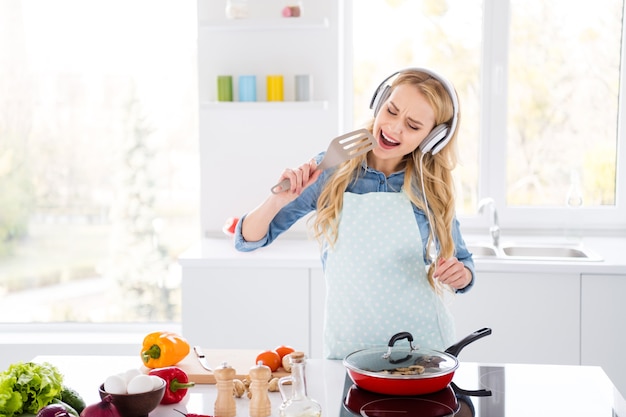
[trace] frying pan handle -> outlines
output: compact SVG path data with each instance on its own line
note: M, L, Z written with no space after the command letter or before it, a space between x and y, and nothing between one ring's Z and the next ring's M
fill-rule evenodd
M454 356L457 357L463 348L474 341L491 334L493 330L490 328L483 328L476 331L467 336L455 344L446 349L445 352Z
M491 391L486 389L472 390L466 390L459 387L453 382L451 382L450 385L455 393L457 394L469 396L482 397L491 396L492 392Z

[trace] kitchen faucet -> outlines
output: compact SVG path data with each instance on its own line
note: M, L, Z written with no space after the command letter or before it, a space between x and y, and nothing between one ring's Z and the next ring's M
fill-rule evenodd
M491 210L491 224L489 228L489 231L492 238L493 247L497 248L499 247L500 235L500 230L497 212L493 198L488 197L480 200L478 206L478 210L479 214L483 214L485 207L489 206Z

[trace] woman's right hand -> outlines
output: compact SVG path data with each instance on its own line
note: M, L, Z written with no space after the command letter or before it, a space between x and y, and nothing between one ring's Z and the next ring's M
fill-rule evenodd
M289 202L293 200L299 196L305 188L314 183L318 178L322 171L316 171L317 165L314 159L309 161L294 169L288 168L284 170L279 179L279 183L285 179L289 179L290 183L289 189L276 194L280 199Z
M290 180L290 188L284 191L276 193L271 193L269 197L260 205L250 212L243 218L241 230L244 240L249 242L258 241L263 238L267 234L270 223L277 213L286 205L297 198L302 192L307 187L317 180L322 171L316 171L317 166L316 161L312 160L294 169L286 169L281 175L279 182L287 178Z

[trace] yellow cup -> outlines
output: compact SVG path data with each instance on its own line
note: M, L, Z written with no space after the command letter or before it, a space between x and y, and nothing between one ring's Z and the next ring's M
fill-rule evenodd
M284 84L282 75L267 75L267 101L283 101L284 97L283 86Z

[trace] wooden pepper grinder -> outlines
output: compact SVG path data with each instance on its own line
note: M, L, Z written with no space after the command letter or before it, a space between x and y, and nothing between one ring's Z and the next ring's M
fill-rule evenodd
M250 417L266 417L271 415L271 404L268 393L269 381L271 377L271 369L259 362L257 366L251 368L249 373L251 380L250 388L251 397L249 407L249 411Z
M234 417L236 414L236 404L233 391L233 383L236 373L235 369L229 366L225 361L222 365L214 370L214 375L216 380L217 396L214 406L214 415L221 417Z

